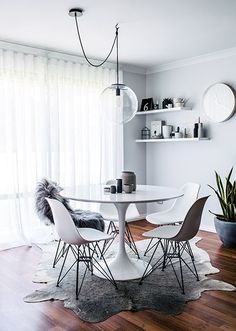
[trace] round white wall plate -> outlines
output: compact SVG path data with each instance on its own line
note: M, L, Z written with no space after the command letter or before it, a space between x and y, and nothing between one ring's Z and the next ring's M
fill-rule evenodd
M226 84L222 83L217 83L210 86L205 92L203 98L203 105L205 112L210 119L214 122L221 122L225 121L231 117L235 111L235 95L234 91L231 87Z

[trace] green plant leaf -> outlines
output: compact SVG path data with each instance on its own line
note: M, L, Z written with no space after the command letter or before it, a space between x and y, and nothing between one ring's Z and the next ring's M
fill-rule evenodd
M220 195L219 192L210 185L208 185L215 193L217 196L221 206L222 211L225 216L227 215L227 205Z
M233 194L232 192L233 196L234 205L236 205L236 181L234 181L233 186Z
M226 178L226 182L229 182L232 174L233 168L234 167L232 167L227 177Z
M215 193L217 197L221 207L223 215L217 214L210 211L213 214L218 218L227 221L236 221L236 180L233 181L235 182L231 182L231 178L233 170L233 166L229 172L228 176L225 178L226 182L225 183L225 188L224 186L221 178L219 174L215 171L215 177L216 181L217 189L216 189L210 185L208 185Z
M209 211L210 213L214 215L218 218L221 219L228 220L224 215L215 213L210 210Z
M215 173L216 181L219 193L222 198L223 198L225 197L223 183L222 185L222 181L218 173L215 171Z
M232 167L227 177L226 178L226 184L225 191L226 195L225 193L226 201L228 202L232 202L232 197L233 199L232 194L233 185L230 181L231 175L232 175L233 167Z

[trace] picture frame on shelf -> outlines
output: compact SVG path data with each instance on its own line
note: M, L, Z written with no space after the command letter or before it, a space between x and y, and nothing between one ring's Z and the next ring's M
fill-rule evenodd
M159 120L155 120L157 121L152 121L151 124L151 138L154 139L158 139L162 138L162 129L163 121Z
M145 98L147 99L142 99L140 111L146 111L154 109L154 107L153 98Z

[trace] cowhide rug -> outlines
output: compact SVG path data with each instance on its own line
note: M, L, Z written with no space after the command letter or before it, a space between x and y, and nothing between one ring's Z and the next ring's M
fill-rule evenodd
M184 267L185 295L182 294L177 282L171 266L167 267L164 272L159 269L155 270L150 276L145 279L142 285L138 285L138 280L126 281L118 281L118 291L106 280L100 278L87 272L83 286L78 300L75 299L75 269L71 270L62 282L59 287L55 286L59 270L61 265L61 261L57 264L55 269L51 268L56 248L56 243L48 245L42 246L43 252L41 261L37 268L33 281L37 283L45 283L40 290L37 290L24 298L24 302L33 303L50 300L63 300L65 307L74 311L82 320L93 323L102 321L117 313L127 310L137 311L148 309L156 310L166 314L178 314L182 312L187 301L199 299L203 291L210 290L234 291L235 287L225 282L212 279L206 276L220 271L212 266L208 253L195 245L201 238L194 238L191 242L191 246L195 256L195 260L200 279L200 281L196 281L196 279L188 269ZM149 257L142 257L148 242L147 240L137 241L137 245L141 258L147 261ZM107 251L106 257L113 257L117 251L116 244ZM156 253L156 259L162 254L161 249ZM130 256L134 257L134 253L127 247ZM80 273L84 270L83 263L80 263ZM175 265L178 272L178 262Z

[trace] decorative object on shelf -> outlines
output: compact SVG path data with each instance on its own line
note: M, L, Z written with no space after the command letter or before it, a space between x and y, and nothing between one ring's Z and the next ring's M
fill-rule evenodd
M203 123L200 122L200 116L198 119L198 138L202 138L204 136L203 127Z
M184 132L183 137L186 138L188 137L187 130L188 129L184 128Z
M105 192L109 193L110 191L110 187L104 187L104 192Z
M123 179L119 178L117 180L116 178L117 184L116 189L117 193L122 193L122 189L123 191L122 186L122 180Z
M116 186L115 185L111 185L110 188L110 193L112 194L116 194Z
M162 102L162 107L163 109L168 108L172 108L173 106L173 100L170 98L164 98Z
M179 125L176 129L175 133L174 138L183 138L183 135L181 131L180 133L180 130Z
M188 101L184 98L174 98L173 101L174 107L184 107L186 102Z
M194 126L193 133L193 137L196 138L198 137L198 123L195 123Z
M236 105L235 94L233 88L226 84L222 83L217 83L210 86L205 92L203 98L203 105L205 112L210 119L214 122L222 122L230 118L234 114L235 110L235 103Z
M149 128L145 126L141 131L141 139L150 139L150 129Z
M115 83L108 87L102 92L101 97L102 108L105 113L105 118L112 122L120 124L129 122L135 115L137 111L138 107L138 101L136 96L132 89L125 85L119 82L119 67L118 44L118 32L119 28L117 23L115 29L115 36L110 50L107 56L101 63L97 64L92 63L88 58L85 52L80 33L79 26L77 18L83 15L83 10L80 8L73 8L69 10L69 15L75 18L76 29L81 48L85 59L91 66L96 67L101 67L109 58L115 46L116 46L116 83Z
M162 127L163 121L152 121L151 124L151 138L155 139L159 139L162 138Z
M166 139L171 138L171 134L173 129L172 125L163 125L162 128L162 134L164 139Z
M157 98L156 101L154 105L154 109L156 110L159 109L159 102Z
M215 192L222 210L222 214L217 214L209 211L216 216L214 220L216 231L222 242L224 246L229 247L236 247L236 180L231 181L231 176L233 171L232 167L226 179L224 186L221 178L219 174L215 171L215 175L216 179L217 189L216 189L209 185L208 186Z
M121 176L123 183L123 188L125 191L124 186L125 185L131 185L134 192L135 190L136 192L136 176L134 172L132 171L122 171L122 175Z
M198 122L194 124L193 135L194 138L203 138L204 136L203 122L202 124L200 121L200 116L198 119Z
M154 108L153 99L154 98L148 98L146 99L142 99L142 101L140 111L145 111L152 110Z

